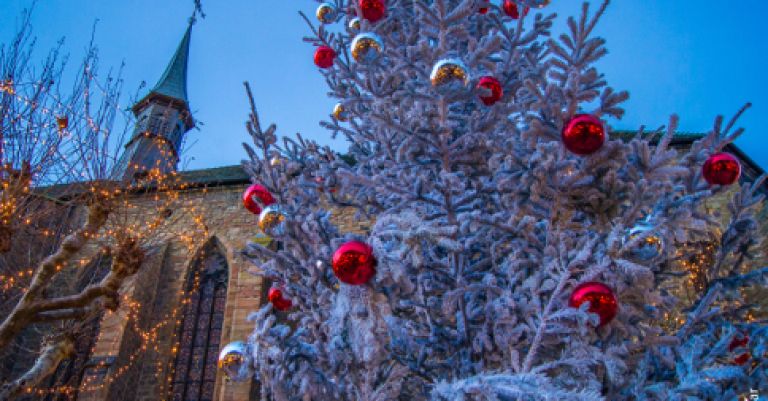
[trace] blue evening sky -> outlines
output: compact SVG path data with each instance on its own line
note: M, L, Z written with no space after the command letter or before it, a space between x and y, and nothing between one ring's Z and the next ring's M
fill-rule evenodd
M725 2L718 0L614 0L596 32L607 39L610 53L599 65L613 87L630 91L625 119L613 123L613 128L634 129L643 124L653 128L666 123L670 113L679 113L683 131L702 132L709 129L716 114L732 115L745 101L755 104L739 122L747 131L737 144L764 168L768 168L768 147L764 138L768 133L768 0ZM207 16L193 28L188 85L190 101L197 120L204 123L188 137L187 168L201 168L237 164L245 155L240 143L248 140L244 125L248 110L242 82L250 80L263 123L276 122L280 134L291 135L297 132L343 151L345 144L340 140L332 141L318 122L327 116L335 102L326 96L326 84L312 63L312 47L300 39L309 31L297 13L300 9L311 15L317 3L310 0L202 0ZM125 107L143 79L151 86L158 79L181 38L192 9L192 0L39 0L32 20L41 51L66 36L66 46L74 61L79 60L97 18L96 40L101 50L102 69L125 62ZM14 31L20 11L31 4L31 0L0 0L0 41L7 42ZM557 31L565 26L565 16L578 14L581 2L577 0L553 0L547 11L558 12Z

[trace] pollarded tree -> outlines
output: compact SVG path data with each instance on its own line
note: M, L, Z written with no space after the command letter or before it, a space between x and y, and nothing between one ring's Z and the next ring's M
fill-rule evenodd
M190 249L205 236L205 223L200 219L197 232L173 233L169 227L189 212L178 191L186 186L175 173L160 173L168 169L151 168L142 175L124 178L117 167L131 119L119 105L122 82L118 74L99 75L98 52L92 43L72 75L68 74L60 43L38 64L31 35L30 14L24 13L17 34L9 43L0 46L0 145L0 273L2 280L0 291L0 351L5 361L12 360L24 368L23 373L1 378L0 400L12 399L20 394L78 394L80 383L46 389L43 380L55 372L60 363L73 357L77 337L90 330L106 311L114 311L124 303L129 315L136 315L130 299L120 289L141 267L146 255L169 237L188 238ZM154 192L136 203L134 193ZM107 269L98 270L99 259L107 262Z
M724 227L700 205L736 182L740 169L737 159L719 152L744 131L718 117L711 132L683 152L670 148L678 117L664 130L638 134L629 140L612 139L604 117L621 118L627 93L612 90L593 64L606 53L604 40L591 35L608 4L606 0L592 15L585 3L581 17L568 19L568 32L554 39L548 34L554 20L541 1L505 1L499 5L480 0L335 0L317 8L321 24L306 41L316 46L315 59L339 103L326 127L350 140L348 159L301 138L278 145L274 125L263 131L254 110L248 126L256 147L246 146L251 160L245 163L256 184L245 196L250 210L260 212L259 225L280 244L276 249L253 244L245 251L276 286L269 292L272 303L254 314L255 329L246 348L225 355L225 366L245 350L248 366L226 366L236 378L253 368L265 394L275 400L726 400L768 384L765 353L768 342L765 322L750 319L739 289L764 285L767 269L749 265L759 239L753 214L762 198L757 192L765 177L738 190L730 203L731 218ZM681 282L672 262L700 251L688 245L717 233L721 232L710 271L714 274L692 305L682 305L673 291ZM330 221L329 207L356 209L360 219L374 222L366 236L340 232ZM341 21L345 26L336 33L326 29ZM682 313L680 325L666 317Z

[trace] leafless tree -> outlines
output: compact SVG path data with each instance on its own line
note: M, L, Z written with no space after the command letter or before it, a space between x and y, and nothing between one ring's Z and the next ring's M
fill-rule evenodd
M60 42L40 62L34 53L35 41L32 35L29 12L25 12L18 23L20 27L13 40L0 46L0 276L0 313L0 354L8 354L19 336L42 324L47 331L36 352L35 361L27 371L18 377L3 378L0 400L10 399L35 387L74 352L74 339L82 328L106 310L115 310L120 304L119 290L126 280L139 271L148 249L164 238L170 224L169 211L182 207L178 190L184 187L176 174L164 175L154 171L128 182L114 179L113 171L131 125L131 118L119 105L122 87L119 69L100 76L97 49L91 41L81 63L70 70ZM100 276L83 271L83 261L107 256L110 263L107 273ZM132 203L136 193L151 191L156 195L144 198L139 209ZM74 272L85 284L79 287L66 284ZM207 229L201 221L200 230Z

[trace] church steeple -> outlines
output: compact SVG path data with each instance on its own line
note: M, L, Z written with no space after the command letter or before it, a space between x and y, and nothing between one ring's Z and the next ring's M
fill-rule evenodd
M186 86L188 59L192 24L190 23L175 53L163 74L151 92L156 94L188 102L187 97L187 90Z
M124 152L116 168L116 179L130 180L147 173L155 168L164 174L176 170L184 134L195 126L190 110L187 95L187 70L192 26L195 19L191 19L182 40L161 77L149 93L133 106L132 110L137 119L131 140L126 144Z

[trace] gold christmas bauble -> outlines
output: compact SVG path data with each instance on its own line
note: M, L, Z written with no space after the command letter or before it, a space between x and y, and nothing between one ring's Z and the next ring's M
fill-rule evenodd
M326 24L332 23L336 20L337 14L338 16L337 9L332 4L328 3L321 3L318 7L316 11L316 17L321 23Z
M468 69L461 60L454 58L447 58L439 61L435 64L430 75L430 81L434 87L443 90L451 90L464 88L469 84L470 78Z
M337 103L334 107L333 112L333 117L337 120L343 122L348 121L349 117L348 118L348 113L345 109L343 105L341 103Z
M353 57L357 62L366 64L375 61L380 56L384 49L384 43L378 35L371 33L361 33L354 38L351 44L351 52Z

